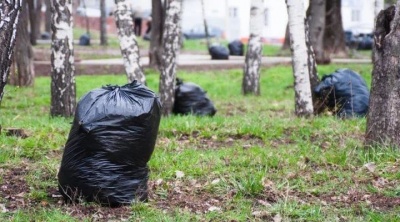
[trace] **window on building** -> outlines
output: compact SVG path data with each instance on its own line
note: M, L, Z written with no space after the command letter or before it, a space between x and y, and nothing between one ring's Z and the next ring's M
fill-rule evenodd
M268 16L269 18L269 13L268 8L265 8L264 11L264 26L268 26L269 22Z
M360 10L352 10L352 14L351 18L352 22L359 22L360 20Z

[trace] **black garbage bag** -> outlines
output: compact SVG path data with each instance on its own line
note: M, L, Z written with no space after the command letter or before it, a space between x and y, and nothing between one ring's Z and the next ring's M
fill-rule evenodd
M214 60L228 60L229 58L229 50L225 47L221 45L211 45L209 49L209 54L211 55L211 59Z
M161 106L158 97L146 87L135 81L122 87L116 86L108 86L90 91L78 103L72 127L65 148L58 176L59 184L59 190L67 202L75 202L81 200L98 202L103 205L112 207L129 204L134 200L147 201L148 162L154 149L161 115L160 110Z
M80 36L79 41L79 45L84 46L89 46L90 44L90 35L88 34L84 34Z
M357 73L349 69L338 69L334 73L327 75L323 76L322 80L319 85L315 87L314 91L318 97L322 98L329 109L333 110L337 116L342 118L357 117L355 116L361 117L366 115L368 111L369 105L369 91L367 87L366 83L362 77Z
M234 40L236 41L233 41L228 44L229 52L230 55L241 56L245 55L244 54L244 46L242 42L238 40Z
M197 85L193 83L183 83L183 81L177 78L177 84L175 90L175 100L173 110L173 114L184 114L182 115L192 114L202 116L211 116L215 115L216 111L217 111L212 102L207 96L205 91Z

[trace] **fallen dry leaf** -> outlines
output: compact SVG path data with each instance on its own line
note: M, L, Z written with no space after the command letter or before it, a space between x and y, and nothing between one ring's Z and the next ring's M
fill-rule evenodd
M212 206L208 208L208 211L212 212L217 211L221 211L221 208L213 206Z
M376 166L374 162L369 162L371 163L367 163L362 167L365 167L369 172L374 173L376 168Z
M179 179L184 177L185 176L184 172L180 171L176 171L175 174L176 172L176 178L178 178Z

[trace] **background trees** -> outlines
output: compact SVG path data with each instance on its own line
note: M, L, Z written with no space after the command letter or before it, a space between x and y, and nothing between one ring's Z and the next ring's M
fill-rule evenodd
M5 1L0 4L0 18L2 18L2 22L0 22L0 103L2 99L4 92L4 88L7 82L8 77L10 70L11 61L13 53L13 50L16 39L17 31L17 27L20 15L22 8L22 0L16 0L14 1Z
M175 86L176 70L177 66L176 62L177 54L180 48L181 18L182 0L167 0L165 20L163 34L162 54L160 68L161 71L159 87L160 100L162 104L162 115L167 116L171 114L173 108L175 92Z
M250 21L250 34L247 51L245 59L243 78L242 85L242 90L243 94L251 94L260 95L260 88L259 84L260 78L260 71L262 55L262 43L261 36L263 28L263 0L251 0Z
M118 29L118 34L120 42L120 47L122 55L124 60L124 64L127 77L129 82L136 80L141 83L145 83L146 81L141 64L140 65L139 49L134 32L133 27L133 21L131 15L131 11L130 6L127 0L115 0L115 9L114 13L116 22L116 25Z
M18 33L16 37L16 43L13 60L13 64L9 79L9 84L19 86L32 86L34 83L34 78L35 74L34 67L34 58L33 51L31 43L32 39L32 35L29 34L28 29L28 21L30 17L30 13L35 13L30 10L27 14L28 9L28 5L26 1L24 1L23 6L23 11L26 11L21 16L17 27ZM36 25L31 23L31 27ZM39 32L36 29L35 32Z
M161 46L164 27L165 9L165 5L167 1L164 1L164 6L161 0L152 0L152 11L151 32L151 36L149 54L149 60L150 66L159 68L158 67L161 65L160 60L160 55L161 57L160 50Z
M294 88L295 86L295 112L297 116L309 116L313 114L313 107L310 83L309 74L305 30L304 21L305 19L304 6L302 1L294 0L286 0L288 10L289 24L289 29L292 53L292 57L293 73L295 81Z
M100 9L101 13L100 20L100 45L104 45L103 46L108 44L107 35L107 28L106 17L107 19L106 10L106 4L105 0L100 0Z
M76 104L76 94L74 70L73 36L72 33L72 0L54 0L52 3L52 23L51 27L52 31L51 60L51 107L50 112L51 116L61 116L68 117L74 115Z

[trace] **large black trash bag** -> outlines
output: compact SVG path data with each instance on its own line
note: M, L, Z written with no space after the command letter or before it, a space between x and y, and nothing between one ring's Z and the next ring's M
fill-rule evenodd
M91 39L89 34L84 34L80 36L79 41L79 45L84 46L89 46L90 44L90 39Z
M129 204L134 200L147 201L147 191L148 169L147 164L153 152L156 140L161 115L160 110L161 105L157 96L146 87L135 81L122 87L116 86L108 86L90 91L79 101L70 133L65 148L58 176L59 184L59 190L67 202L76 202L80 200L95 201L103 205L114 207Z
M228 44L229 52L230 55L241 56L245 55L244 54L244 46L242 42L238 40L234 40L236 41L233 41Z
M205 91L200 87L193 83L183 83L183 81L177 78L177 85L175 89L175 100L173 110L173 114L184 114L182 115L192 114L202 116L211 116L215 115L216 111L217 111L212 102L207 96Z
M211 55L211 59L214 60L228 60L229 58L229 50L225 47L221 45L211 45L209 49L209 54Z
M362 117L366 115L368 111L369 105L369 91L366 84L364 80L360 75L353 71L349 69L338 69L334 73L327 75L323 76L322 80L318 86L314 90L317 96L323 99L328 108L334 111L338 117L344 118L355 117Z

